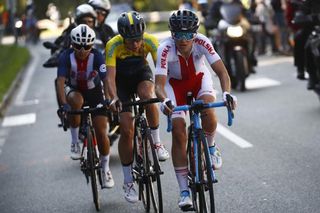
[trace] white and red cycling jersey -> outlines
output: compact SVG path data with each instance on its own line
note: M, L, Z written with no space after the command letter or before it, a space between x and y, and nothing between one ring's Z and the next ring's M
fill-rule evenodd
M188 59L185 59L176 48L174 40L171 37L164 40L159 44L157 55L157 61L155 75L166 75L167 77L165 88L168 98L174 102L177 106L186 104L186 98L187 92L191 91L196 99L204 94L217 95L213 87L212 76L208 68L205 63L205 58L211 65L220 60L220 56L217 54L208 38L202 34L198 33L194 39L191 53Z

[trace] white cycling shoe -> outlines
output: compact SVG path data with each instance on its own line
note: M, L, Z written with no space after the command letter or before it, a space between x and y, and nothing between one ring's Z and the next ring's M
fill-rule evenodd
M138 195L134 187L134 183L127 183L123 185L124 195L126 200L131 203L135 203L139 200Z
M220 169L222 166L222 158L220 150L215 146L213 146L208 149L210 149L210 153L212 164L213 169L216 170ZM211 154L212 153L214 154Z
M168 159L169 159L170 155L169 157L169 153L166 149L163 144L156 144L155 147L156 150L158 155L159 161L164 161Z
M101 173L102 177L102 188L111 188L115 185L114 180L112 176L111 172L110 170L106 172L102 171Z
M76 160L80 158L81 156L81 149L79 143L72 143L71 146L71 156L70 154L71 159Z
M193 205L192 200L191 200L189 191L183 191L182 193L181 191L180 198L178 204L179 208L183 211L187 211L191 209Z

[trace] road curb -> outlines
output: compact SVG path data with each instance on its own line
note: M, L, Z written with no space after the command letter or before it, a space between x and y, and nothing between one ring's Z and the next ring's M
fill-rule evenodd
M2 102L0 102L0 118L3 118L5 115L6 111L8 107L12 102L16 94L16 92L20 87L22 80L32 61L34 60L29 48L27 47L28 50L30 55L30 59L29 60L24 67L22 67L16 77L11 84L8 90L4 96Z

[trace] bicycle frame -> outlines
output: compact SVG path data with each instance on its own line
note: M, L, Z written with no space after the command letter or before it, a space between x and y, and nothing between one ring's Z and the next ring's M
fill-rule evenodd
M200 208L200 212L207 212L205 191L209 190L210 200L210 206L211 212L215 212L214 196L212 184L217 182L214 171L211 165L212 165L208 144L202 128L201 120L200 115L202 110L208 108L221 107L226 106L228 110L228 125L231 126L232 122L233 114L229 105L228 107L225 102L218 102L206 103L202 100L198 100L192 101L192 96L188 95L188 105L178 106L173 109L173 111L189 111L190 123L188 130L188 150L187 148L189 163L189 167L191 171L189 171L189 186L192 192L193 202L193 210L198 211ZM168 127L167 132L171 131L172 127L171 119L168 116ZM205 171L208 178L205 181ZM197 192L199 196L197 199Z
M101 167L97 147L97 143L95 133L92 122L92 118L91 113L95 112L99 110L107 110L101 106L94 108L90 108L89 106L85 106L79 110L73 110L67 113L73 115L81 115L81 128L85 129L85 134L83 140L82 138L83 144L80 158L77 160L80 160L80 168L86 177L87 183L91 182L91 186L93 195L93 200L97 211L101 210L100 209L100 201L99 194L97 186L97 176L101 187L102 180L101 175ZM91 181L88 180L90 176ZM85 154L85 149L87 151ZM84 155L87 154L87 156Z
M158 158L154 148L153 139L151 135L151 131L146 119L144 105L160 102L160 99L154 98L147 100L142 100L136 101L134 96L133 98L133 102L123 103L123 106L133 106L134 110L134 124L135 128L134 139L134 146L133 155L135 162L133 168L134 179L138 183L139 187L139 200L142 200L145 210L149 212L152 204L155 212L163 213L162 193L160 175L164 174L161 170Z

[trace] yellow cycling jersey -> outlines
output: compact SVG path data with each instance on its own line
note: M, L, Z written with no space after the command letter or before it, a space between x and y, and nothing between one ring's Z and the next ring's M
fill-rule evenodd
M124 41L121 35L117 35L113 37L113 38L109 40L106 46L106 65L108 66L112 66L116 67L116 64L117 60L125 61L126 59L130 60L130 58L142 57L142 58L146 59L146 58L149 53L151 54L154 61L155 62L157 58L157 49L159 44L158 39L154 36L148 33L144 33L143 38L144 42L143 43L143 50L138 53L132 51L127 49L124 44Z

